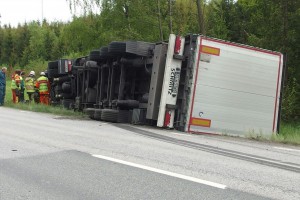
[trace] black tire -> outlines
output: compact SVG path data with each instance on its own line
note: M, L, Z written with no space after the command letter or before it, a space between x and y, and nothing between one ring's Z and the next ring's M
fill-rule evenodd
M122 54L126 52L126 43L124 42L111 42L108 46L108 52L114 55L117 55Z
M129 123L131 121L130 116L130 111L128 110L119 110L117 122L120 123Z
M155 47L155 44L153 43L144 42L140 41L127 41L126 44L126 52L145 57L147 57L151 55L151 53Z
M108 58L110 55L108 51L108 47L106 45L105 47L101 47L100 50L100 57L103 59Z
M100 54L100 50L94 50L92 51L91 51L89 55L89 59L92 61L100 61L101 59Z
M101 120L109 122L117 122L118 120L118 118L119 110L106 109L102 109L101 118Z
M86 108L84 109L83 110L83 114L84 112L87 116L88 115L89 118L94 119L94 114L96 109L94 108Z
M71 91L71 83L69 82L64 82L62 85L62 89L64 93L70 93Z
M100 121L101 119L102 109L95 109L94 115L94 119Z

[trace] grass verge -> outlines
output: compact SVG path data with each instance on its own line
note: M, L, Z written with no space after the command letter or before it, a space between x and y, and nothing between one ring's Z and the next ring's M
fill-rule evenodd
M275 133L270 136L265 135L261 134L256 134L252 132L248 133L246 136L246 138L258 141L271 142L289 144L296 145L300 145L300 124L299 122L289 123L283 122L282 124L281 122L280 130L279 134L275 134Z
M28 103L18 103L16 104L12 103L12 92L10 88L10 83L12 82L8 80L6 84L7 84L5 102L5 106L8 107L18 109L31 111L36 112L49 113L57 115L67 116L77 118L84 118L85 116L83 113L79 112L75 112L72 110L68 110L60 106L47 106L42 104ZM25 100L28 100L28 97L26 91L25 92Z
M23 110L33 111L34 112L49 113L57 115L66 116L74 118L85 118L85 115L81 112L74 112L73 110L69 110L64 108L61 106L49 106L41 104L30 103L22 103L14 104L11 102L7 103L4 105L7 107Z
M297 123L282 123L280 129L280 133L276 135L273 135L271 138L272 141L277 142L289 144L300 145L300 124L299 122Z

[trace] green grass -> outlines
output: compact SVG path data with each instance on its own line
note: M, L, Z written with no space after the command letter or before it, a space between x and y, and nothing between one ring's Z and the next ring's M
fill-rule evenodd
M299 121L297 124L296 122L292 123L288 123L284 122L285 123L281 123L279 135L274 133L270 136L268 136L261 134L263 133L259 134L253 132L249 132L246 136L246 138L258 141L267 142L271 142L289 144L296 145L300 145L300 125Z
M271 140L275 142L285 143L289 144L300 145L300 122L296 123L282 123L280 129L280 133L272 136Z
M4 105L7 107L23 110L33 111L34 112L49 113L62 116L67 116L73 118L83 118L86 116L81 112L74 112L73 110L69 110L64 108L61 106L49 106L41 104L30 103L22 103L14 104L11 102L7 103Z
M64 108L61 106L49 106L41 104L30 103L18 103L16 104L12 103L12 92L10 88L10 84L11 82L9 79L7 82L6 94L5 101L5 106L8 107L18 109L31 111L36 112L49 113L57 115L67 116L71 117L80 118L86 117L85 116L83 113L79 112L74 112L73 110L69 110ZM28 96L25 90L25 100L28 100Z

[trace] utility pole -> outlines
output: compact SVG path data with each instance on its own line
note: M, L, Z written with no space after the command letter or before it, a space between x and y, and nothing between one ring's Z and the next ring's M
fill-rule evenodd
M204 25L204 18L203 20L204 16L203 18L202 4L201 0L197 0L197 4L198 16L199 30L200 28L199 33L201 34L205 34Z

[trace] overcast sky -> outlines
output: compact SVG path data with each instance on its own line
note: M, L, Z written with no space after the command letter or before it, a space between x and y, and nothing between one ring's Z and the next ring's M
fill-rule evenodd
M35 20L41 20L42 16L49 21L71 21L72 15L70 11L69 6L66 0L0 0L0 13L1 17L0 19L1 25L8 24L10 23L12 26L16 27L19 23L24 24L25 20L27 22Z

